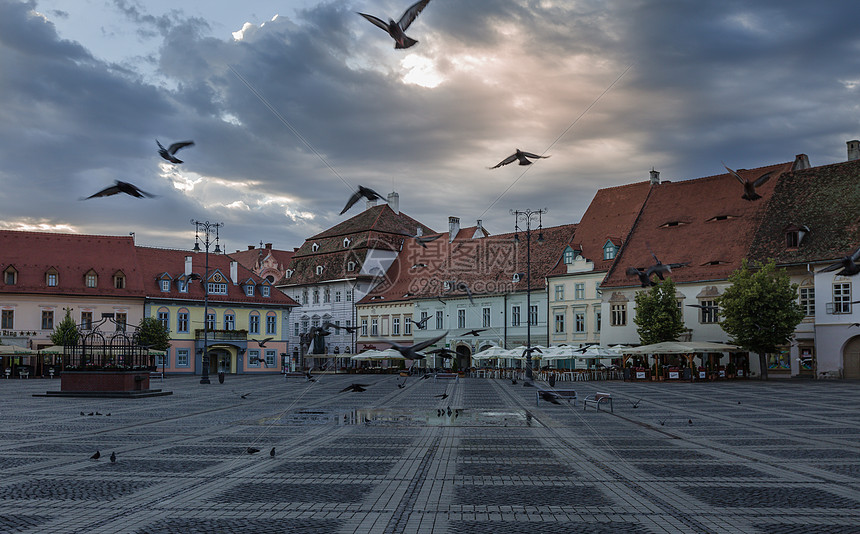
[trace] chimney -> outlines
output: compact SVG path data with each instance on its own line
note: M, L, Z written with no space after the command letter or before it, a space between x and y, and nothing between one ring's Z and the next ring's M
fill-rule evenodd
M265 249L270 250L272 249L272 243L266 243L265 245Z
M394 213L399 214L399 194L396 192L390 192L387 197L387 201L390 207L394 212Z
M479 219L477 221L476 227L477 226L475 233L473 235L472 239L483 238L484 236L483 230L482 221L483 220Z
M230 277L233 284L236 285L238 282L238 262L234 260L230 262Z
M655 170L652 166L652 170L650 172L650 182L653 186L654 185L660 184L660 172Z
M419 227L416 228L416 234L414 235L420 236L418 237L423 236L423 228L419 226Z
M460 219L457 217L449 216L449 242L453 242L456 236L460 229Z
M185 256L185 267L184 274L187 276L191 274L192 272L192 256L188 255L189 256Z
M793 171L798 170L802 170L807 169L811 167L807 154L797 154L792 169Z
M253 245L248 245L248 250L254 250L255 248L255 246Z
M860 159L860 140L852 140L847 142L848 157L848 161L854 161Z

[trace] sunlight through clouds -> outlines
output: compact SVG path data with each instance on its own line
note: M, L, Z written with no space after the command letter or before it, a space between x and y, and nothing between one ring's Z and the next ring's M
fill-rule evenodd
M402 77L403 82L430 88L436 87L444 81L444 77L439 73L433 60L429 58L415 54L412 54L401 60L401 66L408 71Z

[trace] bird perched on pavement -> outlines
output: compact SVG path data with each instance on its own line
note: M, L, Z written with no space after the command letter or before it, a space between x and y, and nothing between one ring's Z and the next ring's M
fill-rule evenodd
M158 146L158 153L162 158L175 164L180 164L184 162L175 157L175 153L182 148L195 145L193 141L184 141L173 143L166 149L156 138L156 142Z
M366 391L366 387L369 386L365 384L361 384L353 383L348 386L339 392L362 392Z
M100 457L100 451L97 450L90 458L91 459L98 460Z
M436 395L433 396L436 398L446 399L448 396L447 392L442 394Z
M418 41L405 35L405 32L422 10L426 7L430 0L420 0L408 8L397 22L390 18L388 23L372 15L361 13L357 13L367 20L387 32L395 41L395 49L405 49L415 45Z
M340 213L341 216L352 207L362 196L368 200L374 200L378 199L383 201L387 201L386 199L372 189L359 185L358 189L349 199L346 205Z
M245 451L249 454L254 454L261 451L260 450L260 449L253 447L248 447Z
M145 198L143 197L153 198L156 196L141 190L133 184L117 180L114 185L103 189L101 191L80 200L86 200L94 198L112 196L121 193L129 195L136 198Z
M762 185L773 175L773 171L768 172L763 174L754 181L752 182L742 177L735 171L728 167L723 162L723 165L732 176L733 176L743 185L744 191L742 198L749 201L753 201L762 198L761 195L756 192L756 188Z
M542 400L555 404L561 404L557 398L557 395L551 392L547 391L541 391L540 395Z
M109 459L111 463L116 463L116 459L117 459L115 452L112 452Z
M551 156L542 156L528 152L521 151L520 149L516 149L515 153L509 156L494 166L489 169L493 169L510 164L518 160L520 165L531 165L533 162L528 159L545 159Z
M276 455L276 448L274 447L273 446L269 453L270 457L274 458Z

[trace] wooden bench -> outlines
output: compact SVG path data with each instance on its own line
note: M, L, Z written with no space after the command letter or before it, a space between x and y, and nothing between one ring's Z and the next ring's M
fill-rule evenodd
M583 399L583 408L585 412L585 410L589 404L593 404L599 412L600 409L600 403L603 402L608 401L610 407L610 411L614 413L613 401L610 393L602 393L598 392L587 396Z
M536 394L537 404L539 405L541 398L542 394L548 393L552 395L558 399L565 399L569 402L577 399L576 391L572 389L546 389L536 388Z
M436 379L452 379L456 381L458 381L459 377L458 373L436 373L434 377L434 381Z

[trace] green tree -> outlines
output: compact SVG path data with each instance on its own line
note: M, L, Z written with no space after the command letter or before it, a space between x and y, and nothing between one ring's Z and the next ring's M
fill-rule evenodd
M168 329L158 319L151 317L143 317L138 326L139 343L156 350L167 350L170 345L170 338Z
M71 346L77 344L79 331L75 322L71 316L71 310L67 308L65 317L55 328L50 337L51 341L54 345L62 346L67 344Z
M675 284L670 278L652 287L646 291L638 291L635 297L636 307L636 315L634 319L641 344L650 344L675 340L686 330L678 307Z
M788 343L797 326L804 317L804 312L797 301L797 284L792 284L785 270L777 270L775 261L750 265L748 261L744 260L741 267L730 275L729 280L731 284L716 301L722 318L720 325L734 343L759 354L762 378L767 380L767 367L766 354L778 351L777 347Z

